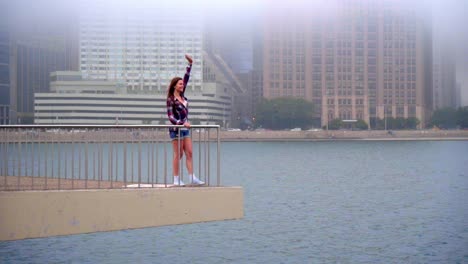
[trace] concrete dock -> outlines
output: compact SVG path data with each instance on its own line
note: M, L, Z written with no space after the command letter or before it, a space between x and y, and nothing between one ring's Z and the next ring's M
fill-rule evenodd
M182 187L160 188L146 188L67 190L23 191L0 191L0 241L87 233L162 226L214 221L239 219L243 217L243 189L239 187Z

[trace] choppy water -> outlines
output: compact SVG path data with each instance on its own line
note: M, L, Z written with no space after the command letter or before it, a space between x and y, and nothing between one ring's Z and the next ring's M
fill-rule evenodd
M222 143L222 180L225 185L240 185L244 187L245 218L241 220L142 229L6 242L0 242L0 263L247 263L468 263L468 141L424 141L420 142L304 142Z

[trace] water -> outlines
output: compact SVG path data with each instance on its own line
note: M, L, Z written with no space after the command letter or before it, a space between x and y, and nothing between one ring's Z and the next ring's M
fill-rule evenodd
M0 262L5 263L188 263L468 263L468 141L423 141L419 142L344 142L222 143L222 180L225 185L240 185L244 187L245 217L241 220L184 225L26 240L0 243Z

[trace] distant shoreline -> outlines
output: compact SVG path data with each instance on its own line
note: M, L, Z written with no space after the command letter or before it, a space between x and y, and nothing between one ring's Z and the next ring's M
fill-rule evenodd
M384 131L380 130L370 131L331 130L320 130L318 131L222 131L220 140L224 142L240 142L244 141L248 142L257 141L340 141L419 141L423 140L428 141L438 141L442 140L451 141L459 141L468 140L468 130L400 130Z
M320 139L296 138L280 138L282 139L274 138L258 138L228 139L224 139L220 142L320 142L343 141L468 141L468 138L461 137L459 138L381 138L377 139L349 138Z
M296 131L281 131L265 130L263 131L220 131L219 135L221 142L239 142L272 141L280 142L295 141L419 141L423 140L428 141L442 140L451 141L461 141L468 140L468 130L396 130L388 131L380 130L362 131L340 130ZM147 131L143 130L128 131L124 130L111 130L109 131L91 131L76 133L64 132L55 132L21 133L11 132L7 133L2 136L2 142L23 143L57 143L61 142L66 143L72 143L87 142L91 143L108 142L129 142L169 142L170 140L166 130L151 130ZM215 129L211 129L208 134L206 131L197 132L197 130L192 130L192 137L194 141L202 140L217 141L217 133Z

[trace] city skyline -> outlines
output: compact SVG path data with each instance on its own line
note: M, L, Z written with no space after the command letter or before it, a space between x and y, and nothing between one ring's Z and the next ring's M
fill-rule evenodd
M141 1L131 2L121 0L119 1L100 1L96 2L86 1L74 4L64 3L57 3L53 1L18 1L11 4L8 14L12 16L18 16L18 24L13 27L22 29L39 25L44 22L45 28L70 18L69 14L80 16L91 11L117 13L126 8L131 7L136 10L155 9L167 10L166 15L170 17L187 17L195 13L200 12L206 21L212 21L211 24L216 24L216 30L223 32L224 30L225 35L219 35L224 39L239 41L240 46L235 44L232 49L227 46L222 46L217 50L226 56L228 65L239 71L259 71L258 63L254 65L255 54L251 53L254 48L253 40L235 36L240 32L251 31L252 37L263 34L252 24L263 20L267 4L271 8L285 12L302 8L309 17L314 18L320 13L326 16L342 4L352 4L357 1L315 1L311 3L304 1L294 1L286 3L279 1L242 1L217 3L209 1L160 1L156 3L152 1ZM416 7L431 11L433 27L438 28L445 41L452 42L456 56L456 83L460 83L461 105L468 105L468 82L465 69L467 57L459 54L468 54L465 45L468 41L466 30L461 26L466 19L459 14L465 4L461 1L453 0L443 3L435 0L430 2L432 6L426 5L424 1L411 2L411 5L420 5ZM33 12L23 8L27 4L37 5L39 12ZM404 1L391 0L391 2L403 5ZM79 59L82 67L85 61L81 55ZM142 90L146 85L137 84ZM80 33L80 39L84 36ZM115 77L118 72L114 72Z
M314 103L315 113L321 120L321 125L326 126L332 119L349 120L362 120L374 127L378 118L383 119L388 116L406 118L417 117L421 122L423 128L427 122L432 106L432 77L431 44L427 40L431 38L429 21L424 19L425 11L409 6L399 6L391 2L362 1L343 1L342 5L330 7L325 14L315 13L312 20L308 11L296 10L286 14L278 9L271 9L265 20L263 87L265 98L273 98L286 96L301 97Z

